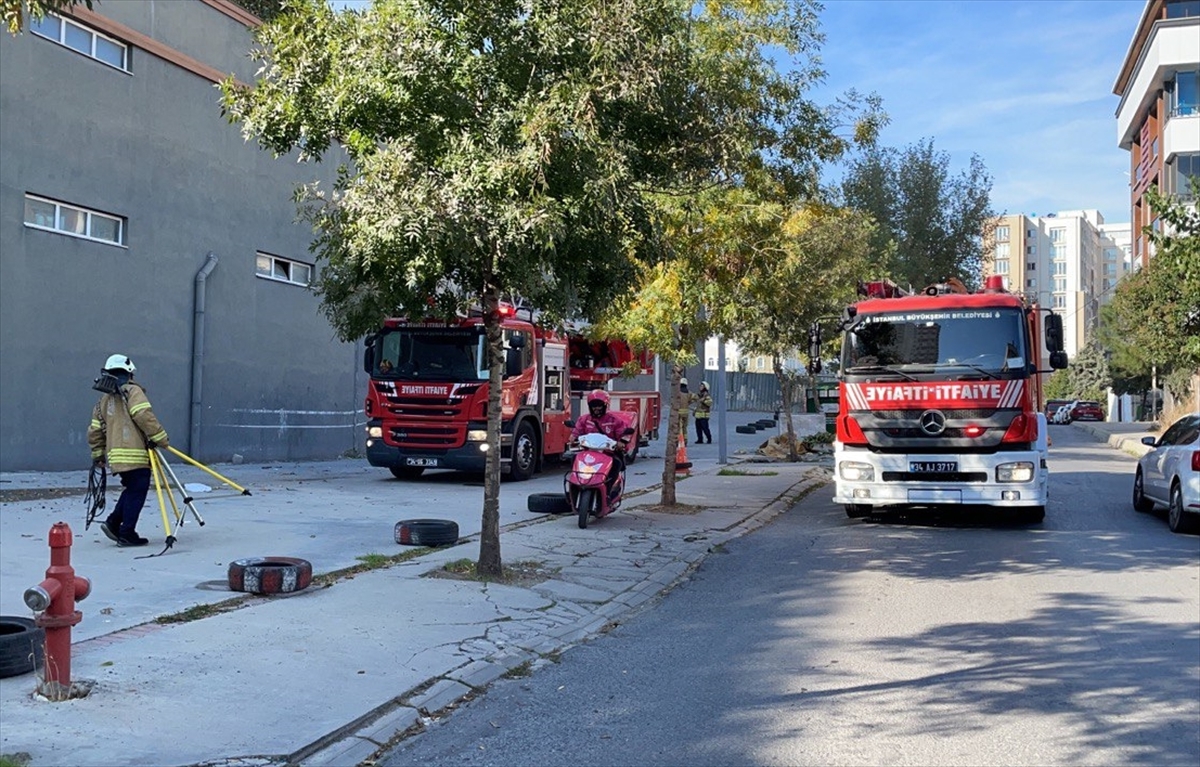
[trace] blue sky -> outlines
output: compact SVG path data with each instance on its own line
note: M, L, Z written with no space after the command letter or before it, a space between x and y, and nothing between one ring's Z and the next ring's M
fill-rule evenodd
M820 19L826 39L820 55L829 77L813 96L821 104L850 88L879 94L891 120L879 139L884 146L904 147L930 137L936 150L950 154L952 173L965 169L971 155L978 154L993 177L992 206L999 213L1044 214L1063 210L1098 209L1108 223L1129 222L1128 153L1117 146L1115 114L1119 99L1111 91L1144 6L1144 0L825 0ZM330 0L334 6L363 7L367 0Z

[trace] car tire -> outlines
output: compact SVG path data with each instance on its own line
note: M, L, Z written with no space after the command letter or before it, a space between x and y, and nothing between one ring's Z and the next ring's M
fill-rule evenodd
M1148 513L1152 511L1154 507L1153 502L1144 495L1144 483L1143 474L1139 466L1135 476L1132 497L1132 505L1136 512L1143 513Z
M517 427L514 433L510 456L509 469L509 479L513 481L525 481L532 476L537 466L537 458L539 450L536 433L529 420L523 420Z
M403 466L401 467L390 467L390 471L396 479L409 480L419 478L424 472L424 467L419 467Z
M848 518L853 519L869 517L872 512L872 506L863 504L845 504L844 509Z
M569 502L563 493L535 493L528 496L527 501L527 508L529 512L560 514L568 513L571 509Z
M735 431L740 434L755 434L758 430L755 426L751 425L740 425L735 427Z
M236 560L230 563L228 570L228 580L229 588L234 591L261 594L289 593L306 589L312 582L312 565L306 560L288 557L265 557Z
M459 536L459 529L457 523L452 520L422 519L397 521L394 530L394 536L396 543L404 545L412 545L430 547L436 547L456 544Z
M1186 512L1183 507L1182 490L1177 480L1171 488L1168 511L1168 526L1173 533L1190 534L1197 532L1197 516Z
M15 616L0 616L0 678L4 678L26 674L42 666L44 661L45 639L44 629L36 625L33 619Z

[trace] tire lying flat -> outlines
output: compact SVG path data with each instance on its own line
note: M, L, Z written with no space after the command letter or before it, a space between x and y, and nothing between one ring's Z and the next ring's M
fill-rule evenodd
M288 557L265 557L236 560L230 563L228 570L229 588L234 591L264 594L289 593L306 589L312 582L312 565L306 560Z
M42 666L44 658L45 631L36 625L33 619L16 616L0 616L0 679L28 673Z
M527 499L527 508L529 512L561 514L571 511L569 502L563 493L535 493L529 495Z
M425 519L414 519L412 520L402 520L396 523L394 530L395 541L399 544L432 547L456 544L459 536L459 529L457 523L451 520Z

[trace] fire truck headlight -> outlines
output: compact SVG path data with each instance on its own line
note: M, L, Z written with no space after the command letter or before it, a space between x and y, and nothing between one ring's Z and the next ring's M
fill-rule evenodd
M487 430L467 430L467 440L473 442L485 442L487 439Z
M369 438L378 439L382 438L383 434L382 432L382 428L378 426L372 426L367 429L367 433Z
M853 461L844 461L839 464L838 470L842 479L850 481L874 481L874 468L870 464Z
M996 471L996 481L999 483L1011 483L1015 482L1022 483L1032 481L1034 474L1034 464L1031 462L1024 461L1004 464L997 466Z

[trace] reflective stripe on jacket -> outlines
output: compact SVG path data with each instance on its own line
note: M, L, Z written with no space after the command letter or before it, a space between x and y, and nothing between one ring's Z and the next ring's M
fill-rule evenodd
M706 390L697 395L698 397L696 402L695 415L696 419L709 418L713 402L712 398Z
M168 445L167 433L156 417L142 387L138 384L130 382L120 387L120 394L103 394L94 408L87 435L93 461L106 458L109 469L114 473L150 466L147 444L149 440L163 447Z

